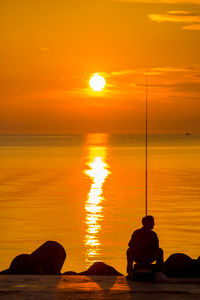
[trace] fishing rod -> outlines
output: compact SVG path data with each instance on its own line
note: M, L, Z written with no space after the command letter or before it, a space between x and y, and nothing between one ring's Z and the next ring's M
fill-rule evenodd
M145 212L147 217L148 199L148 188L147 190L148 176L147 170L148 168L148 158L147 154L148 140L148 73L146 76L146 128L145 145L145 159L146 157L145 164Z

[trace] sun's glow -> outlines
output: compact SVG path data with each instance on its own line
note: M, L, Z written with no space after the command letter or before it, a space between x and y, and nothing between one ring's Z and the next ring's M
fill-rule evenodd
M94 74L91 78L89 82L89 84L93 91L98 92L102 91L105 86L106 82L103 76L102 76L97 73L95 74Z

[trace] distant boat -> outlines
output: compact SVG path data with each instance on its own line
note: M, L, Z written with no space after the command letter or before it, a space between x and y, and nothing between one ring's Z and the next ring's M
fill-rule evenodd
M186 132L185 135L190 136L188 135L192 135L188 132Z

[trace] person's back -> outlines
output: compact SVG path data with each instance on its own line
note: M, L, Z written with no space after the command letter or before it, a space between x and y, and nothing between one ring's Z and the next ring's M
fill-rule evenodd
M157 234L153 231L152 230L154 226L154 218L151 216L147 216L142 219L142 221L143 227L133 232L131 239L128 244L129 247L127 251L127 272L130 273L132 272L132 268L133 262L134 261L139 264L144 266L150 264L154 261L156 260L157 265L162 265L163 261L163 253L162 249L159 249L159 243L158 239Z
M146 256L151 253L153 254L159 247L159 243L158 241L157 234L153 231L142 227L142 228L135 231L134 232L130 241L128 245L130 246L128 247L135 249L136 253Z

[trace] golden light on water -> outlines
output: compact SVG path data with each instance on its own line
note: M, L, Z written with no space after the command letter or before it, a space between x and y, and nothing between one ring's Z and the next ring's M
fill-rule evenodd
M88 266L98 259L100 256L100 248L99 233L102 229L103 211L103 201L105 201L103 194L103 185L107 177L111 173L108 169L108 164L106 163L106 159L107 147L103 146L88 146L89 153L88 157L87 168L84 172L91 180L91 187L86 200L85 207L86 215L85 222L87 226L85 238L86 254L86 262Z

